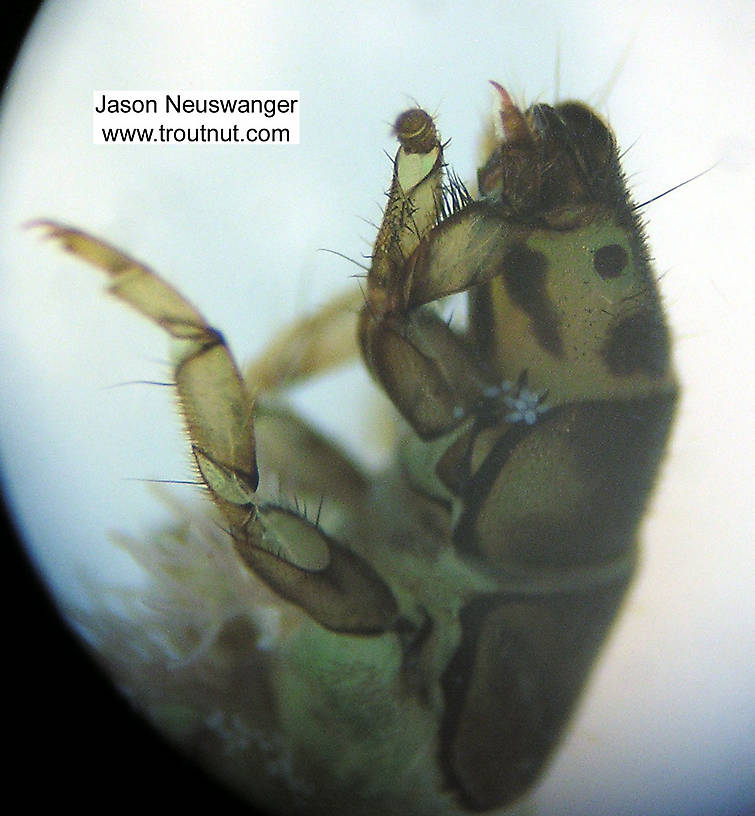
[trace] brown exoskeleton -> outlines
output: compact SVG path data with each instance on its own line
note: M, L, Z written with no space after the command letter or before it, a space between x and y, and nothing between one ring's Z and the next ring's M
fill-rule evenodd
M509 805L531 787L557 743L633 573L638 526L668 438L676 394L665 321L636 208L629 199L612 133L583 103L538 104L522 112L499 85L499 133L480 172L478 200L444 167L443 148L431 117L420 108L404 112L396 122L399 151L358 317L351 293L294 326L242 377L221 335L170 285L135 260L86 233L50 222L39 222L71 252L103 269L112 279L111 291L164 328L179 346L174 378L198 474L225 521L238 561L273 591L268 599L287 616L250 687L240 690L233 721L247 735L265 720L266 752L250 736L229 762L233 781L265 773L259 754L287 759L284 773L273 801L300 812L457 814ZM358 345L365 363L406 421L396 468L372 480L297 417L268 400L271 392L350 356ZM456 293L468 293L467 327L451 328L434 304ZM212 705L183 691L194 733L210 727ZM331 508L315 521L299 510L307 496ZM259 645L252 637L234 645L238 662L246 661ZM205 590L196 576L198 602Z

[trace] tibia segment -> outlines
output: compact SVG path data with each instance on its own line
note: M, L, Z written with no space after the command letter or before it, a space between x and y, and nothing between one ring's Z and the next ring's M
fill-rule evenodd
M225 471L243 474L249 489L256 490L258 480L253 427L252 403L239 372L221 334L206 323L201 313L173 287L147 267L108 244L83 232L50 221L40 221L30 225L44 228L49 236L61 242L66 250L103 270L113 280L109 291L167 331L178 343L178 357L174 374L176 387L186 426L201 474L216 503L232 524L238 523L249 513L236 502L224 498L224 489L217 493L218 478L207 480L198 451Z
M442 148L430 116L423 111L417 109L404 113L397 121L395 129L401 145L394 161L393 177L383 218L375 243L367 285L367 306L377 315L403 309L410 283L405 276L406 261L416 249L424 236L437 224L442 208L443 155ZM422 138L416 139L417 133L423 133Z

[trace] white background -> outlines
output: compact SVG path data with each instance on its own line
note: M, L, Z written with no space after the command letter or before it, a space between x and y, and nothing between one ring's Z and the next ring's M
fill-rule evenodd
M755 13L751 2L425 2L182 2L49 2L38 20L2 105L0 125L0 441L6 489L35 559L61 598L85 603L80 574L106 581L134 579L134 569L108 542L107 530L145 534L163 513L139 478L188 478L188 458L169 390L118 382L167 379L167 344L159 331L104 296L99 274L62 257L19 226L42 215L85 227L148 261L184 291L224 333L240 360L261 349L273 329L341 288L357 268L317 249L325 246L356 258L367 253L374 230L389 179L390 121L416 101L435 113L443 138L453 138L446 155L462 178L474 177L477 137L492 102L487 79L498 79L521 101L552 101L558 80L560 98L579 97L600 106L628 151L624 163L640 202L714 165L710 173L647 207L648 231L676 339L676 363L685 390L670 454L645 527L642 572L563 751L533 799L536 814L744 814L755 805L753 788L755 713L753 566L753 202L753 58ZM301 91L301 145L103 146L91 144L91 92L94 88L197 90L294 89ZM346 416L370 416L374 396L364 378L350 372L296 396L303 409L374 462L375 422L347 423Z

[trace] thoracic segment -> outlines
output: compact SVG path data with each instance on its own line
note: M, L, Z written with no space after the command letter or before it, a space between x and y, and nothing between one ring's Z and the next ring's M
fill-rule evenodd
M639 222L625 189L612 132L583 104L537 105L522 113L497 83L501 137L479 174L480 202L465 202L449 214L437 206L443 148L428 115L411 110L398 119L397 132L410 131L414 152L408 156L404 140L396 156L386 215L377 238L359 330L364 362L427 448L432 473L421 473L407 460L406 469L418 490L453 505L455 553L499 579L502 592L467 603L461 610L462 639L444 676L445 712L441 728L441 753L447 780L470 809L481 810L509 801L529 786L552 750L630 577L636 528L667 439L675 397L667 333ZM470 291L468 330L457 334L432 310L432 302L463 291ZM548 592L519 595L510 582L514 576L541 575Z

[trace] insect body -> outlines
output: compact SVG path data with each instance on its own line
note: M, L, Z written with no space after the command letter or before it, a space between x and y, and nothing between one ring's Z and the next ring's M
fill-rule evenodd
M633 572L638 525L669 434L676 392L665 322L639 220L625 187L613 134L592 110L577 102L519 110L500 86L499 133L479 174L480 197L475 201L444 165L442 145L430 115L416 108L396 120L399 150L358 318L351 295L292 327L242 378L221 336L172 286L121 252L79 230L41 221L66 248L110 274L114 293L163 327L179 345L175 381L196 467L230 534L238 562L272 590L275 604L295 621L278 633L261 682L272 699L268 738L279 742L290 766L280 784L295 791L293 809L303 812L452 814L493 809L516 801L534 782L559 739ZM346 457L269 397L274 390L350 356L356 349L405 420L406 434L395 470L369 480ZM467 292L468 318L465 329L452 328L437 310L438 300ZM324 500L325 514L315 520L299 510L303 497ZM260 703L250 701L246 714L234 714L251 728ZM251 654L258 645L252 638L237 648ZM252 766L229 775L264 773Z

